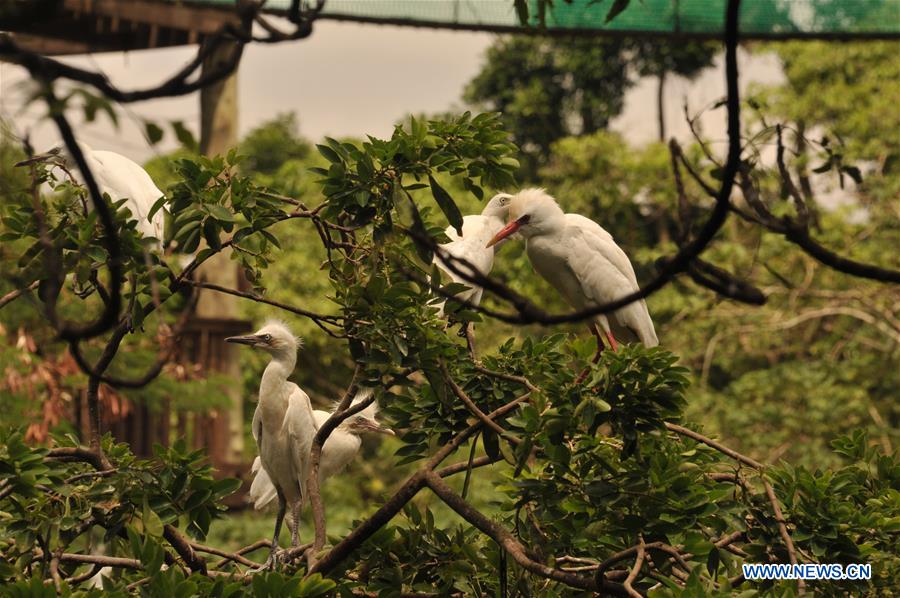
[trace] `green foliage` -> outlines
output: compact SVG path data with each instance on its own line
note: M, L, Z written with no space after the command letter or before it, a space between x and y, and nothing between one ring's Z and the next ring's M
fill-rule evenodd
M511 37L498 40L489 50L482 70L467 86L463 97L470 103L486 106L503 114L506 126L514 132L514 139L526 156L524 176L535 179L540 164L550 156L552 143L570 135L588 135L607 128L609 121L621 113L626 92L636 82L633 73L660 77L670 73L692 78L711 64L717 48L716 44L695 42L674 44L659 41L624 38L554 37ZM610 10L612 17L628 3L617 2Z
M240 143L239 150L246 158L241 167L244 172L267 176L275 180L275 176L284 163L292 161L301 161L309 155L311 150L310 144L298 136L299 127L295 113L287 113L276 116L273 120L264 123L249 133Z
M882 168L891 163L892 174L897 175L897 163L900 146L895 136L883 134L900 129L900 117L896 108L896 99L900 94L900 67L895 59L900 48L900 43L886 41L831 44L824 42L793 42L767 45L767 49L774 51L781 58L788 84L769 88L764 95L772 110L790 120L810 126L821 125L845 145L849 163L861 159L878 161Z
M195 538L204 539L211 522L225 512L220 500L238 489L239 480L215 479L202 451L187 452L180 442L169 448L157 447L155 461L136 460L125 444L113 444L109 437L104 439L104 449L114 468L107 472L98 472L82 463L48 458L48 449L27 447L20 432L5 430L0 451L0 486L3 490L1 525L7 540L1 541L4 565L1 572L6 579L24 579L36 549L44 554L77 550L84 546L85 535L96 526L106 530L103 541L114 545L116 552L142 561L145 574L158 575L163 561L162 540L164 524L184 529ZM59 437L55 443L64 450L78 445L74 437ZM78 565L68 564L70 571Z
M663 347L626 346L591 363L593 339L503 326L463 311L458 319L478 322L478 361L437 315L431 245L495 190L510 190L519 163L499 114L465 114L440 120L408 119L388 139L324 140L313 154L288 116L253 131L242 148L252 155L199 158L185 153L156 166L169 175L167 200L157 205L171 217L168 238L203 260L228 243L259 293L338 318L333 341L303 320L312 347L302 352L298 377L327 398L339 395L356 365L362 369L361 382L376 386L406 370L415 372L378 394L382 412L399 438L375 451L367 445L351 479L328 481L326 497L332 544L341 539L347 521L372 513L397 480L477 420L458 395L462 393L485 413L520 399L498 432L482 430L459 448L500 460L448 480L493 522L511 532L536 563L560 568L562 555L597 563L645 541L650 558L633 586L656 595L730 595L743 562L788 562L788 551L764 483L771 481L801 561L872 562L874 580L816 585L818 594L888 593L899 573L897 537L900 466L892 451L897 438L895 294L819 266L783 241L735 220L723 229L705 257L767 289L769 303L760 309L723 301L681 279L649 299ZM11 595L41 594L51 589L48 554L89 551L91 528L102 534L110 554L138 560L140 567L117 570L103 589L115 595L311 596L332 593L424 591L498 594L500 547L473 526L462 524L426 490L330 573L334 578L305 577L303 565L246 577L206 577L166 563L174 552L163 526L171 525L195 538L216 538L222 498L237 488L234 480L215 481L202 453L180 446L158 447L154 460L137 460L125 446L103 441L114 471L100 474L25 443L21 432L7 432L0 449L0 573ZM572 139L565 114L580 116L584 132L615 113L615 94L584 99L574 90L592 88L597 64L624 71L622 59L571 45L569 53L512 45L520 62L494 66L509 80L533 63L523 87L502 98L517 140L546 152L546 167L536 172L565 205L608 226L646 277L653 259L671 251L677 199L665 147L629 148L620 137L601 130ZM55 252L68 278L88 287L105 258L96 223L78 207L81 190L44 165L33 172L55 192L41 195ZM838 211L820 213L818 239L859 259L878 262L897 236L888 205L870 211L861 223ZM5 191L4 230L24 250L22 281L47 280L46 247L38 242L32 181L22 177ZM156 279L166 304L176 294L179 272L143 255L142 241L124 214L116 214L137 314L157 314L148 282ZM498 256L496 273L545 307L562 308L560 300L532 275L519 244L509 243ZM509 563L509 582L521 595L554 596L580 593ZM748 147L748 163L774 212L791 214L770 164ZM723 439L768 465L759 471L706 444L673 432L673 422ZM796 584L742 582L739 590L754 595L791 595ZM751 144L773 140L763 107L746 132ZM695 147L684 152L702 175L714 178L718 166ZM82 299L65 292L62 309L82 310L99 306L95 291ZM19 354L4 349L0 366L23 375L29 367ZM879 198L894 182L889 168L863 191ZM709 201L688 181L689 212L701 215ZM621 582L635 560L613 561L606 573ZM255 393L260 359L251 357L244 384ZM576 71L586 76L573 87L552 86ZM61 575L68 579L84 566L61 560ZM716 544L738 531L737 553ZM118 356L113 371L132 371L128 356ZM796 170L821 147L788 161ZM677 551L686 564L672 563L662 545ZM257 318L273 311L255 304L246 312ZM257 534L234 525L229 539ZM7 271L20 256L2 253ZM56 438L56 446L73 447L76 439ZM554 109L535 115L527 107Z

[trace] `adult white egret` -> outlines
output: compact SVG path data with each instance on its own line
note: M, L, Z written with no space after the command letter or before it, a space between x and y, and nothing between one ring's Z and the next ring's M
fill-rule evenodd
M482 275L488 275L492 268L496 249L485 245L505 226L509 203L513 196L509 194L501 193L491 198L480 214L468 215L463 218L462 236L459 235L453 226L449 226L444 232L451 240L439 247L453 257L465 260L474 266ZM448 260L443 259L435 252L434 263L454 282L466 285L470 288L457 294L458 299L479 305L484 289L468 281L462 276L453 271L447 264ZM466 265L458 261L452 261L453 266L465 273L469 270ZM440 307L441 316L443 313L444 301Z
M262 376L258 403L252 423L252 433L257 443L261 465L271 480L278 500L278 510L270 554L264 566L274 566L277 559L278 538L288 503L292 506L292 511L296 516L305 496L310 449L316 429L313 413L308 395L288 378L294 369L300 342L282 322L269 321L257 332L251 335L230 337L225 341L255 347L270 353L271 359ZM292 542L299 543L298 524L298 516L291 521Z
M526 250L534 269L558 291L569 304L578 311L613 301L639 289L632 265L624 252L614 241L611 235L597 223L581 215L564 213L554 198L541 189L525 189L516 194L509 203L509 223L490 240L488 247L517 232L526 238ZM648 347L658 346L658 339L644 299L630 303L608 315L601 314L594 317L591 328L598 340L598 358L603 341L597 328L599 324L613 351L619 347L616 338L627 341L638 340Z
M126 198L125 206L131 213L132 217L137 223L137 230L145 237L154 237L158 242L155 248L162 249L164 219L163 210L158 210L151 219L147 217L152 207L164 194L156 185L148 173L139 165L130 159L112 151L94 150L84 143L79 141L79 146L87 164L96 181L101 193L106 193L113 203ZM62 148L55 148L49 152L19 163L22 165L62 154ZM70 157L65 160L71 164L75 162Z
M322 448L319 470L320 487L328 479L343 470L357 454L361 446L360 433L373 432L394 435L393 431L381 425L377 418L377 404L373 403L360 412L344 420L329 436ZM262 468L260 459L256 457L251 470L254 476L249 495L256 509L262 509L276 497L276 490L267 472ZM317 429L332 415L328 411L314 410L313 415ZM361 389L351 404L355 404L370 397L373 389ZM297 516L296 511L291 517Z

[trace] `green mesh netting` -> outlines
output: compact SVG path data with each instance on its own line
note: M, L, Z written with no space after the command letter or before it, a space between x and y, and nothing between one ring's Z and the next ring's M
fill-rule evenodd
M900 0L742 0L740 26L743 37L861 36L900 36ZM722 32L726 0L632 0L627 8L608 24L604 20L613 0L555 0L546 17L546 26L551 29L604 30L623 32L670 33L717 35ZM342 19L460 27L476 29L520 29L512 0L327 0L323 15ZM266 10L284 11L291 5L290 0L268 0ZM205 0L210 3L229 4L235 0ZM534 14L537 0L528 0Z

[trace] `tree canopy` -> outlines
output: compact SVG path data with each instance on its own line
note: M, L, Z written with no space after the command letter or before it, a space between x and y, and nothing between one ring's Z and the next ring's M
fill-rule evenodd
M791 98L807 92L794 47L782 47L788 82L743 103L739 161L729 175L721 151L707 139L635 148L598 125L612 104L592 104L570 88L559 98L543 81L565 79L566 52L531 53L507 41L537 73L528 88L504 97L506 113L467 113L399 123L389 138L303 140L291 115L263 124L226 156L200 157L186 149L151 165L167 194L153 208L167 213L166 243L191 254L182 262L150 250L121 206L89 192L58 159L28 160L19 141L6 134L0 143L3 295L2 385L10 406L0 416L0 574L10 595L97 594L307 596L361 593L580 595L590 591L625 595L888 594L900 575L897 368L900 334L896 280L891 258L897 240L897 171L884 163L893 148L889 130L831 132L846 121L825 110L791 113ZM308 339L295 379L330 400L343 396L332 422L348 416L349 399L361 384L371 388L398 439L367 449L359 481L343 481L331 496L311 493L316 538L278 571L251 573L266 542L244 533L228 548L210 545L227 520L221 501L238 487L235 479L216 479L203 454L175 441L144 460L100 429L98 411L121 399L155 401L163 394L196 400L185 407L208 410L215 387L171 368L171 354L197 293L237 293L252 318L283 313ZM648 299L662 346L627 345L592 362L594 343L555 293L533 275L520 241L505 244L491 277L471 277L487 289L482 305L456 304L452 324L439 315L438 304L461 290L432 265L447 226L457 226L496 191L514 190L521 152L514 142L542 147L547 162L533 173L567 208L601 222L629 252L641 281L651 280L675 252L688 245L722 201L717 190L727 174L736 181L724 223L686 270ZM872 563L872 580L762 582L744 578L742 563ZM228 247L253 288L216 290L192 275L200 264ZM840 45L819 47L822 63L882 69L893 54ZM75 395L89 407L88 435L80 438L66 416ZM846 122L863 122L884 112L882 101L855 103ZM260 362L254 359L242 382L249 397L257 390ZM532 91L538 108L552 106L545 119L518 112ZM470 347L454 331L456 324L474 323L478 341ZM836 75L815 91L829 97L847 83ZM568 129L564 110L585 111L580 130ZM87 582L104 565L112 568L102 591ZM850 197L842 208L820 199L824 191ZM512 64L497 53L503 77L512 77ZM50 85L35 100L58 101ZM41 436L21 424L39 420ZM118 285L122 310L111 309ZM65 132L66 112L53 112ZM101 537L107 554L92 554Z

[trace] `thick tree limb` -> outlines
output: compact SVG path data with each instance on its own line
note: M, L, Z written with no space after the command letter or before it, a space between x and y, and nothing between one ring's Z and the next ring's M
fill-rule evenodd
M206 562L203 558L196 554L190 543L171 525L164 525L164 538L169 542L191 571L207 575L207 567Z

